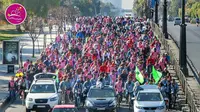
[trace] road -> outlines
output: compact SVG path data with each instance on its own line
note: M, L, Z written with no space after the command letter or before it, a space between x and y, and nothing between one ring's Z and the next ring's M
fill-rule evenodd
M21 101L19 99L17 100L7 108L5 112L27 112L25 110L25 106L21 105ZM131 112L133 111L129 110L128 105L124 103L123 104L122 102L121 107L118 112ZM175 110L169 110L169 112L182 112L178 110L173 109ZM80 112L85 112L87 111L83 108L78 111ZM31 111L34 112L36 111Z
M188 23L186 28L187 32L186 31L187 38L186 36L187 40L187 54L194 64L194 66L198 69L196 70L200 71L200 58L199 60L200 56L200 27L197 27L196 25ZM180 26L174 26L173 22L168 22L168 31L178 43L179 46L180 44Z

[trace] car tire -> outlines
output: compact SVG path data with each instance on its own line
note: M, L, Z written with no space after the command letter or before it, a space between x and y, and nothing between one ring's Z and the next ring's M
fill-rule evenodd
M26 108L26 112L31 112L31 110Z

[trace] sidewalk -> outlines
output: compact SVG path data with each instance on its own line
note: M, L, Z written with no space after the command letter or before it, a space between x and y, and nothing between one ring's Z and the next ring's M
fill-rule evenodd
M37 42L36 40L35 51L35 58L32 58L32 43L31 39L28 34L24 34L23 36L14 38L13 40L20 40L20 44L24 44L27 46L24 46L22 50L23 54L23 58L22 56L23 62L27 60L28 59L34 62L35 60L36 62L36 60L40 54L43 48L43 40L44 36L43 34L39 36L38 40L40 40ZM16 75L14 74L7 74L7 65L2 65L4 64L0 65L0 106L1 108L1 104L5 101L8 96L8 82L10 79L10 77ZM46 37L46 44L48 45L51 41L51 39L50 34L47 34ZM2 43L0 46L0 63L2 63ZM56 35L55 32L55 28L52 33L53 33L52 35L52 39L54 40ZM44 28L45 33L49 32L48 31L48 27ZM19 66L17 65L15 65L15 73L16 71L17 70ZM38 48L38 43L39 41L39 46Z

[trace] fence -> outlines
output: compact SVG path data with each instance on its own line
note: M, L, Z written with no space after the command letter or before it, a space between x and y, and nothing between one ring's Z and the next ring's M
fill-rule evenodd
M192 91L192 90L189 85L187 81L187 79L184 74L183 74L181 70L180 72L179 60L171 48L172 48L168 42L164 37L163 33L161 32L159 28L155 23L151 22L152 29L153 29L156 35L162 44L164 48L170 56L172 58L170 59L171 63L174 65L175 72L179 79L185 95L186 96L186 100L190 107L190 111L193 112L200 112L198 104L197 104L199 99L195 99L195 95ZM196 73L196 70L194 70L194 66L190 64L192 63L188 61L188 59L187 58L187 63L189 66L194 75L194 76L197 80L199 83L199 77Z

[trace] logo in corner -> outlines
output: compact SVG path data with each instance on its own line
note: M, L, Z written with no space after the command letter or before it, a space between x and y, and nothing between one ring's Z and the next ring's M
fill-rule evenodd
M18 3L14 3L10 5L9 5L5 11L5 17L7 21L11 24L16 25L18 25L24 22L26 18L27 14L26 10L24 6Z

